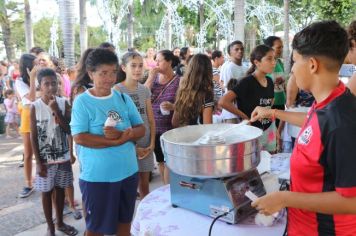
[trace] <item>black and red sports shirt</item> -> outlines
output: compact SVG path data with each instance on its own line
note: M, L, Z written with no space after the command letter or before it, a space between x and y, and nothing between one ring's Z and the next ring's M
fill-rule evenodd
M354 97L341 81L337 88L323 101L319 103L314 103L307 115L307 118L296 141L296 145L291 158L291 191L295 192L312 193L316 193L334 191L345 197L356 197L356 97ZM288 208L288 236L303 235L311 236L318 235L356 235L356 215L333 215L323 214L292 208Z

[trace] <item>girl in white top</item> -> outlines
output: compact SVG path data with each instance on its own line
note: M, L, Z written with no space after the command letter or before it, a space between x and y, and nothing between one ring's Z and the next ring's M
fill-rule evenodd
M26 185L18 196L22 198L27 197L31 194L33 190L32 185L32 179L31 175L32 171L32 156L33 154L31 146L30 135L30 107L31 103L35 100L36 94L35 83L38 66L34 66L34 64L36 57L30 54L23 54L20 59L20 78L16 79L15 85L16 91L21 101L19 104L19 108L21 119L21 125L19 130L21 134L23 139L24 149L24 169L25 175Z

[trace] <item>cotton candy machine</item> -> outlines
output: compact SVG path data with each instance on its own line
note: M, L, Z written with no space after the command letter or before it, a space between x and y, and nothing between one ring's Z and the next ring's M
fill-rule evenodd
M229 212L228 214L220 219L230 223L237 223L256 211L250 205L251 201L245 196L245 192L249 190L258 196L263 196L266 192L259 174L256 168L260 161L260 148L258 139L262 134L262 130L248 125L222 124L213 124L209 125L199 125L182 127L168 131L161 136L161 144L170 173L171 204L174 206L180 207L213 217Z

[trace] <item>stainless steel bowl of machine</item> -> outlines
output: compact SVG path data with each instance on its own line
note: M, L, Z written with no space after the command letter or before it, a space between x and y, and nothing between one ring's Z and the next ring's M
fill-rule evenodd
M178 128L165 132L161 137L161 143L162 147L168 167L174 172L180 175L202 178L217 178L233 176L254 168L260 163L260 147L258 139L262 134L262 130L252 126L235 124L210 124L208 125L197 125Z

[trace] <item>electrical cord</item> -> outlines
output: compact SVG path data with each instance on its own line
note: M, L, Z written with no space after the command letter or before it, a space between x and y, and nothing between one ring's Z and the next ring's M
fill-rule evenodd
M235 209L235 207L229 210L229 211L217 216L218 217L215 217L211 224L209 228L209 234L207 235L211 236L211 234L213 226L218 219L225 216L231 212Z
M218 219L225 216L234 210L236 208L233 208L227 212L224 213L215 217L211 224L209 228L209 236L211 236L211 234L213 226ZM283 180L283 182L282 182L279 190L281 191L285 190L289 190L289 185L287 180ZM284 232L283 235L284 236L288 235L287 234L287 224Z

